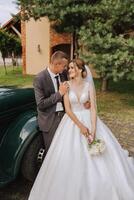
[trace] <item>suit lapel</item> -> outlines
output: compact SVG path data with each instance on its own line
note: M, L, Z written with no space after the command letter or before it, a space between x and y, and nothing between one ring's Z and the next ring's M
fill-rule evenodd
M45 69L44 72L45 79L47 80L47 84L49 88L51 91L51 93L55 93L55 89L53 83L53 82L49 73L47 69ZM67 80L67 78L66 78L64 73L62 73L61 75L60 73L60 78L61 82L63 82ZM62 99L62 103L64 111L65 109L63 101L63 97Z
M47 80L48 86L51 90L52 93L55 93L55 90L53 82L49 73L47 69L45 69L45 76Z
M47 84L52 93L55 93L55 90L54 85L48 70L46 68L44 71L45 80L46 79L48 84ZM67 73L65 70L64 72L60 74L60 78L61 82L63 82L67 80Z

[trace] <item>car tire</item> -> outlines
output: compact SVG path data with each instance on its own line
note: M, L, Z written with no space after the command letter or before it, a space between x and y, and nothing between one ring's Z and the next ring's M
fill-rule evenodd
M39 163L38 160L37 160L40 149L44 149L43 142L42 134L40 134L36 136L32 141L28 147L25 153L24 154L22 161L21 168L21 172L24 178L26 178L28 180L33 182L35 179L42 163Z

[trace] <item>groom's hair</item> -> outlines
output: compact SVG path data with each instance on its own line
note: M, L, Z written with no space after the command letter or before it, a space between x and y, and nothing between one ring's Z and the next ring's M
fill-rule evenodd
M51 62L52 64L54 60L63 59L64 59L68 60L68 56L65 52L59 51L57 51L53 53L51 57Z

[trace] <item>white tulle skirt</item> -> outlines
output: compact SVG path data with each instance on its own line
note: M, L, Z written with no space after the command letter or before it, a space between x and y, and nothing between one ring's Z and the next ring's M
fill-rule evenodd
M122 149L120 145L110 130L98 117L97 120L97 128L96 137L104 140L106 144L106 149L104 153L98 156L90 156L88 149L88 144L86 138L81 134L79 129L69 117L65 114L56 132L50 148L47 154L40 170L30 193L29 200L134 200L134 162L132 158L128 157L128 153ZM84 110L80 112L74 112L77 116L90 130L91 126L90 111L88 110Z

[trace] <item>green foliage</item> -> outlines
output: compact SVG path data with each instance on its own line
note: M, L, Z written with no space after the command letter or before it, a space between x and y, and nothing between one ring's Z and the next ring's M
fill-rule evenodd
M0 50L2 54L2 57L5 57L6 56L8 52L7 51L8 47L7 49L9 41L9 39L8 35L4 30L0 30Z
M12 34L7 32L6 30L2 29L0 29L0 50L1 52L3 57L5 57L9 54L11 55L13 51L15 54L16 55L20 55L21 53L21 42L19 38Z
M110 79L117 81L124 78L134 80L134 38L132 37L126 36L126 32L133 29L134 7L134 1L118 0L119 1L111 0L102 0L97 4L96 4L90 8L90 17L86 24L81 27L79 33L79 42L81 47L80 52L81 56L88 62L93 64L101 78Z
M14 53L14 57L15 56L21 55L21 42L19 38L18 38L14 35L10 33L9 33L4 29L0 29L0 52L1 52L4 64L5 72L7 75L6 62L5 64L5 59L8 55L12 56Z
M93 64L96 69L96 71L100 76L102 78L104 77L108 79L111 78L115 81L119 80L123 78L132 79L134 80L134 53L133 55L134 49L134 39L132 38L125 39L122 35L117 36L113 36L110 32L104 37L102 37L98 34L96 34L92 37L89 29L83 28L80 32L81 39L80 41L84 46L84 50L82 51L80 50L81 55L84 59L86 61Z
M36 20L42 18L40 17L46 16L50 19L48 20L55 22L54 24L53 22L53 28L58 32L66 32L73 33L73 42L74 50L75 54L77 54L78 44L78 32L80 28L87 20L88 15L88 11L91 5L98 1L96 0L47 0L29 0L31 1L25 0L17 0L18 5L21 5L23 12L22 20L28 20L32 17Z
M19 6L20 5L21 5L23 9L23 19L28 20L32 17L36 20L43 16L46 16L50 19L48 20L55 21L56 19L56 27L58 31L64 31L71 32L75 31L80 28L80 26L84 24L85 20L87 19L88 11L88 7L90 7L90 2L96 2L96 0L57 0L29 0L31 1L25 0L17 0Z
M59 31L63 32L64 31L68 32L75 33L75 41L79 38L78 42L79 52L81 57L89 63L93 64L101 78L106 80L111 79L115 81L125 78L129 79L134 80L134 38L126 37L126 32L134 29L134 25L133 21L134 17L134 0L68 0L65 1L63 0L17 0L18 4L21 4L24 12L24 19L27 20L31 17L34 17L36 20L43 16L47 16L51 21L55 21L54 27Z

